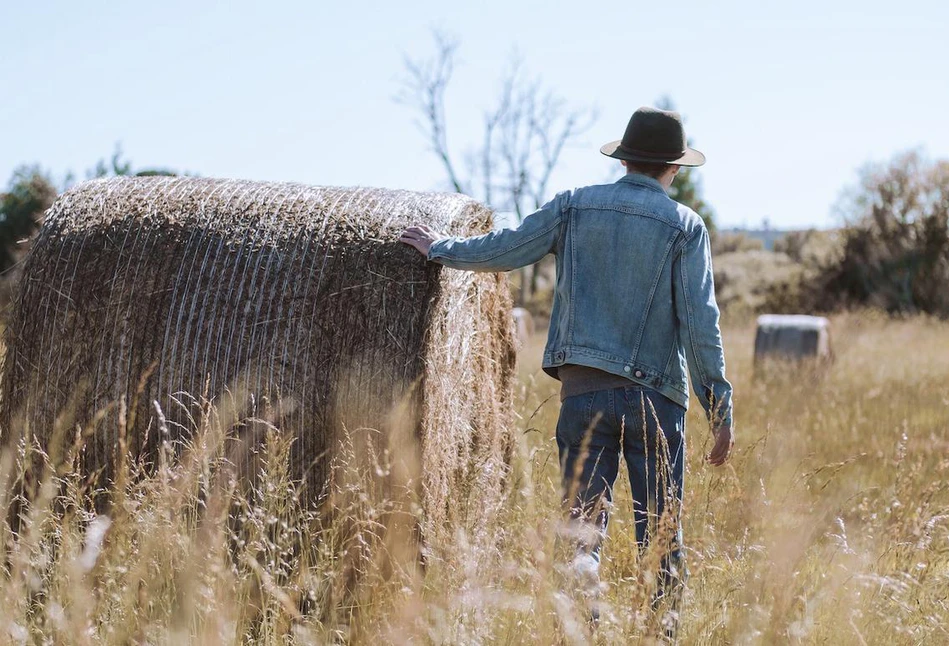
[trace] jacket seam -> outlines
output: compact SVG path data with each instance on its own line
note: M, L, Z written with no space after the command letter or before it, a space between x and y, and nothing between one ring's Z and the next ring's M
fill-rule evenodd
M656 215L648 210L637 207L626 207L618 205L607 205L591 204L589 205L582 205L582 208L587 208L602 211L611 211L631 215L646 217L661 223L684 234L686 229L682 226L663 217Z
M627 359L608 352L585 346L564 345L553 351L544 353L544 365L559 363L552 360L557 352L570 352L573 358L590 357L603 360L624 367L628 366L641 370L645 375L658 377L661 383L665 383L683 395L688 395L687 391L677 386L677 381L668 372L659 370L645 363L637 361L631 362ZM633 383L640 383L630 374L617 375L628 379ZM583 365L589 365L579 361L572 361L568 363ZM655 388L655 384L643 383L642 385Z
M683 238L682 242L678 246L675 251L675 255L681 253L686 246L690 243L695 235L701 230L700 227L696 227L691 233L687 233L684 229L682 230Z
M672 343L670 349L669 354L666 362L664 370L663 369L664 374L668 374L670 372L673 359L677 355L676 348L676 343Z
M704 368L700 357L696 349L694 329L695 329L694 322L691 294L688 287L687 272L687 255L683 253L680 271L680 279L682 280L687 316L689 343L699 376L703 387L708 383ZM704 392L696 394L704 397Z
M573 292L576 284L576 245L572 244L569 249L570 253L570 292L568 302L568 323L567 332L565 339L568 346L573 343L575 324L575 300ZM575 218L570 218L567 224L568 230L568 234L575 238Z
M680 396L687 401L688 397L688 389L680 387L680 382L666 373L661 373L656 370L642 364L634 366L641 369L648 375L656 375L659 381L652 383L631 376L621 375L630 380L630 386L639 386L652 389L662 393L663 389L667 389ZM619 366L626 365L623 360L615 357L610 359L614 355L584 348L578 346L574 348L573 358L578 359L587 356L601 359ZM563 364L552 360L551 352L544 354L543 368L552 368ZM583 365L595 367L581 360L575 360L570 362L575 365ZM578 349L582 351L576 353Z
M643 315L637 335L636 340L631 359L635 361L638 357L642 341L647 320L654 300L657 287L662 276L663 270L668 260L670 252L674 239L668 243L664 256L659 266L643 311Z
M561 212L561 219L559 237L557 244L558 257L557 262L562 266L567 261L565 257L567 249L566 239L569 231L569 224L571 220L571 208L572 194ZM565 289L569 291L565 294L568 322L566 330L559 330L560 321L553 323L553 316L556 311L558 318L564 316L560 310L552 310L551 315L552 319L551 323L552 329L555 324L558 329L558 337L554 343L562 343L570 332L569 318L573 300L571 291L573 287L572 278L570 282L565 280ZM557 301L557 294L560 287L560 270L559 266L555 275L554 294L554 301Z

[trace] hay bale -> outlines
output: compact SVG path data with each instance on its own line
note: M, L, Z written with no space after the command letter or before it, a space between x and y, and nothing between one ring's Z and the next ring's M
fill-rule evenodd
M27 434L49 448L56 428L90 425L96 412L122 402L128 406L127 429L114 413L97 420L80 456L84 470L103 469L107 478L120 446L120 431L131 454L153 460L160 444L156 402L170 421L171 441L187 441L195 408L175 404L188 393L232 404L243 421L264 416L293 437L292 467L314 497L325 489L343 429L372 428L392 436L397 410L408 415L419 447L382 445L382 449L419 453L426 519L436 526L451 517L457 483L479 480L483 496L499 495L512 449L513 334L508 291L501 276L452 271L425 261L396 239L401 228L420 221L459 236L490 231L491 211L461 195L188 178L116 178L86 182L62 195L53 206L29 255L7 328L0 427L6 444ZM491 511L482 498L473 513Z
M754 353L756 363L765 358L773 358L798 360L808 358L826 360L831 358L829 321L823 317L804 315L782 315L766 314L758 317Z

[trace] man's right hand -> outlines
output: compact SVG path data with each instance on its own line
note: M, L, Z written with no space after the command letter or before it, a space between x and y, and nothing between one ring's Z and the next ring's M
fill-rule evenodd
M420 225L412 226L403 231L400 236L399 241L409 245L416 249L421 254L427 257L431 244L444 236L436 232L426 225L422 224Z
M731 426L721 425L718 429L716 435L715 443L711 451L706 458L707 462L714 466L721 466L727 461L734 442Z

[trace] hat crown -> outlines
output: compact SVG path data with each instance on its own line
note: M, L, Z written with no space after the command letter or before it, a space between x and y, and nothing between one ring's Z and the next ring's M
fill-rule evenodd
M653 157L658 161L672 160L681 157L687 148L687 141L679 113L648 107L642 107L635 112L630 119L621 143L621 148L632 154L648 157Z
M703 165L706 161L705 154L688 146L680 115L676 112L647 107L642 107L635 112L630 119L622 140L613 141L603 145L599 150L603 154L620 160L694 167Z

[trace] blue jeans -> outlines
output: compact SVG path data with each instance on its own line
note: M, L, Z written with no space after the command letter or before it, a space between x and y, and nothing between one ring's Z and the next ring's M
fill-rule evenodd
M572 396L563 401L557 427L557 440L561 465L564 502L569 508L571 518L593 525L593 541L581 541L581 548L588 550L598 561L600 544L606 532L613 486L618 473L620 453L625 457L632 492L636 539L641 551L645 549L658 523L650 521L650 513L655 514L653 521L659 521L668 508L669 516L664 522L671 523L672 540L661 567L658 597L670 591L669 586L681 582L684 577L679 519L682 498L685 439L685 408L645 386L630 385Z

